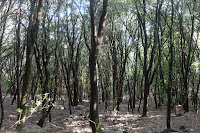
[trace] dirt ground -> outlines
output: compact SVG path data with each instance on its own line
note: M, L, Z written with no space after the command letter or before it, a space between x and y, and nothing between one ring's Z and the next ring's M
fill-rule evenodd
M99 104L99 114L101 126L104 132L115 133L121 133L125 131L129 133L154 133L163 131L166 127L166 108L160 109L156 109L153 101L149 100L148 113L148 118L141 117L142 111L142 107L139 112L137 111L138 103L133 113L132 112L128 112L128 108L126 104L122 102L119 113L111 111L112 106L110 102L110 107L106 110L103 103ZM55 107L53 108L51 113L52 115L52 123L46 122L45 127L42 129L48 133L62 133L66 132L73 133L71 132L82 133L91 133L91 130L89 126L89 118L88 120L89 112L89 100L82 100L84 101L74 108L72 106L72 113L70 116L68 107L65 103L64 107L61 102L57 102ZM171 123L172 129L173 129L181 133L183 132L200 133L200 114L193 112L195 111L191 111L180 116L176 116L172 112ZM3 123L4 131L9 131L14 132L13 128L9 128L17 122L16 102L14 105L10 105L11 101L12 100L10 96L7 96L4 101L5 118ZM33 114L26 122L26 126L30 126L36 124L40 117L40 111Z

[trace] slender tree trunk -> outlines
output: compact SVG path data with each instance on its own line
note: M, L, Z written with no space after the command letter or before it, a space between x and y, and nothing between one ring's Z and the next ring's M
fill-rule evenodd
M118 78L117 73L118 73L117 64L118 64L117 57L117 52L115 39L114 30L114 18L112 15L111 20L112 18L111 26L112 32L111 37L108 38L110 38L110 42L111 46L110 46L111 48L110 49L112 57L112 77L113 75L112 85L113 101L113 111L116 107L116 94L117 82Z
M184 95L183 108L185 111L186 112L190 111L189 110L189 102L188 93L189 95L188 88L188 79L189 81L188 76L186 72L186 75L183 77L185 77L184 82Z
M77 106L78 104L79 89L79 87L78 89L79 85L78 82L79 84L78 75L79 61L80 51L79 53L80 48L80 44L78 44L76 54L76 58L73 69L74 84L74 98L73 103L74 101L74 106Z
M73 78L75 78L74 85L74 94L73 101L73 105L76 106L78 105L78 80L76 76Z
M121 61L122 65L121 63L120 77L117 85L119 85L115 87L117 87L117 108L116 108L118 112L120 108L119 107L123 99L123 89L124 83L123 85L124 81L125 73L127 60L128 58L128 54L129 52L127 47L125 45L125 54L123 57L123 48L121 48L121 58L122 60ZM124 59L122 59L123 58L124 56Z
M42 100L43 98L42 107L43 107L42 111L42 115L38 123L36 124L39 125L41 127L43 127L43 125L47 116L48 116L48 111L46 111L50 108L47 108L47 98L45 98L45 95L47 95L49 91L49 81L50 77L49 79L50 73L48 67L48 61L44 61L43 65L44 63L45 74L46 80L45 78L45 83L43 88L43 92L42 93L43 97Z
M133 92L132 96L133 94L132 103L132 112L133 114L133 109L135 109L136 97L136 85L138 78L137 78L138 64L138 57L139 51L138 53L139 48L138 50L138 45L137 43L136 50L135 63L134 77L133 86Z
M72 104L72 100L71 95L70 84L69 86L70 82L69 80L70 78L69 77L70 73L69 72L71 71L68 70L66 62L64 62L62 58L62 54L61 53L65 54L64 53L64 51L62 52L60 52L59 57L60 57L60 61L62 66L62 71L64 75L64 82L67 90L68 100L68 105L70 113L71 115L72 113L71 106ZM57 54L55 54L55 57L57 57ZM68 76L65 76L66 75Z
M71 95L72 91L71 93L70 79L70 69L69 68L71 67L68 67L68 70L66 65L65 64L66 75L67 73L67 79L66 77L67 81L66 84L67 82L67 87L66 87L68 92L69 104L69 110L71 110L71 106L73 105L72 98L72 93ZM71 111L70 114L72 113Z
M156 81L154 88L154 92L153 96L154 95L155 106L156 110L158 108L157 95L157 91L158 85L157 87L157 83ZM156 80L157 82L157 78L156 76Z
M171 127L171 103L172 101L171 96L172 86L173 86L172 82L173 78L172 79L173 75L173 57L174 59L173 50L173 30L172 32L173 28L174 16L174 11L173 0L171 0L172 12L171 19L170 34L169 32L170 36L170 40L169 53L170 57L169 64L168 82L167 95L167 128L170 129Z
M117 57L115 56L117 56L115 44L115 43L114 39L112 44L114 45L112 45L113 51L112 49L113 57L112 55L113 61L113 66L112 64L113 72L113 111L116 107L116 95L117 81Z
M143 111L142 115L143 117L147 117L147 103L149 88L149 77L148 64L147 66L148 61L147 57L148 49L148 40L146 28L146 18L145 20L146 14L146 2L147 1L143 0L143 6L142 4L143 10L143 17L141 17L137 4L136 2L136 4L138 19L140 27L141 36L143 47L143 53L144 57L143 66L144 84L144 96L143 107Z
M17 28L16 32L17 40L17 45L16 49L17 61L16 71L17 85L17 91L16 89L17 93L17 108L20 108L20 45L21 41L20 38L21 22L22 8L21 10L22 2L24 1L20 0L20 7L19 5L20 10L19 19Z
M74 81L73 86L74 84L73 88L74 86L74 92L73 105L76 106L78 105L78 61L76 61L73 68L73 75ZM78 56L79 52L77 52L76 57L77 59L79 55ZM78 47L77 49L79 49Z
M35 25L33 25L33 18L34 6L36 1L34 0L31 4L31 8L30 10L31 14L29 20L29 25L27 35L27 44L26 59L25 72L23 78L23 83L22 92L21 103L20 107L23 111L20 118L20 122L18 123L17 128L18 130L22 130L22 129L24 126L26 119L27 107L26 105L28 101L28 97L29 89L31 81L31 75L32 71L31 73L32 65L32 58L34 49L34 45L37 40L37 36L39 28L40 21L42 16L42 12L43 0L39 0L38 5L37 17Z
M144 86L144 98L143 107L143 111L142 115L143 117L147 117L148 116L147 111L147 104L148 94L149 88L148 81L148 77L145 73Z
M4 109L3 105L2 92L2 85L1 80L2 82L1 78L2 72L2 66L0 66L0 101L1 113L0 126L0 130L3 122L4 116ZM1 52L1 47L0 50ZM1 63L0 65L2 65Z
M50 77L49 64L50 54L48 52L49 48L48 50L48 45L50 41L49 37L50 21L48 21L48 24L46 28L45 25L46 20L45 22L45 20L47 16L47 12L46 10L43 18L42 28L43 26L43 40L42 55L42 59L43 65L45 76L45 81L43 87L42 94L42 98L43 100L42 105L43 109L42 110L42 114L40 119L38 123L37 124L41 127L43 127L43 125L47 116L48 116L49 113L50 115L50 110L51 104L48 108L47 105L50 104L50 100L48 104L47 102L47 98L51 98L51 94L53 94L48 92L50 92L49 89L49 83ZM48 97L46 95L48 94Z
M143 93L142 89L141 89L140 98L140 100L138 108L138 113L140 110L140 108L143 97ZM142 88L143 88L143 78L144 80L143 76L142 76L140 88Z

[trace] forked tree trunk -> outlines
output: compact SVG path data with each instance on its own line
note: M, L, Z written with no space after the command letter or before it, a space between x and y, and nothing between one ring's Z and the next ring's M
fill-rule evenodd
M149 88L152 83L157 70L158 65L158 61L156 65L154 60L156 53L157 43L153 43L152 47L151 44L148 40L148 33L146 23L147 23L146 18L147 13L146 8L146 0L143 0L142 6L142 11L139 11L138 6L136 1L137 14L140 31L142 43L143 49L143 60L144 60L142 64L143 64L143 68L144 84L144 96L143 107L143 111L142 115L143 117L147 117L147 106L148 102ZM150 58L148 58L148 57L150 53ZM155 68L154 66L153 64L155 64ZM150 41L150 38L149 39Z
M116 110L119 111L120 109L120 105L123 100L123 91L122 91L123 89L125 73L127 60L128 59L128 55L129 51L127 47L125 45L125 54L123 57L123 47L121 50L121 59L124 57L123 61L121 62L122 64L120 70L121 68L120 73L120 78L117 80L119 80L117 85L119 85L115 87L117 87L117 106Z
M89 57L89 62L90 76L91 94L90 92L91 97L90 102L90 124L92 128L92 132L95 133L96 131L96 127L97 127L99 123L98 108L98 76L97 59L100 47L100 45L103 39L103 28L104 30L106 16L107 14L108 0L103 0L103 8L100 19L98 29L98 31L97 32L96 25L96 0L90 0L90 8L91 26L91 45Z
M32 66L32 60L34 48L34 45L37 40L37 36L42 15L43 0L39 0L37 10L38 8L36 21L35 25L33 24L34 12L36 0L34 0L33 2L32 0L30 12L31 12L29 19L29 23L27 35L27 46L26 57L25 72L23 76L23 83L22 92L21 103L20 107L23 111L20 118L20 121L17 126L17 130L22 130L24 126L26 119L27 110L27 106L26 105L28 101L29 87L30 87L32 71L31 72Z

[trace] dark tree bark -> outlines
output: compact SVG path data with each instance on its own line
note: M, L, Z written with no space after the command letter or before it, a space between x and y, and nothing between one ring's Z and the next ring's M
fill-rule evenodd
M111 46L110 51L111 51L112 59L112 74L113 78L112 85L113 89L112 87L113 93L113 111L116 107L116 90L117 86L118 74L118 70L117 66L118 66L117 54L116 43L115 38L116 40L114 33L114 18L112 15L111 20L112 18L111 22L112 21L111 23L112 35L109 37Z
M33 2L32 0L30 12L31 12L29 19L29 23L27 35L27 46L26 57L25 72L23 76L23 83L22 92L21 103L20 107L23 111L21 115L20 121L17 126L18 131L19 130L22 130L24 126L26 119L27 107L26 105L28 101L29 86L30 87L32 71L31 72L32 66L32 60L34 48L34 45L37 40L37 36L42 15L43 0L39 0L37 8L37 15L35 25L33 20L34 16L34 13L36 0L34 0Z
M78 45L76 49L75 63L74 61L73 65L73 69L72 67L73 73L74 84L73 82L74 86L74 94L73 105L76 106L78 105L78 100L79 92L79 88L78 90L79 85L78 82L79 84L78 75L79 67L80 53L80 44L82 35L80 35L79 44L76 45Z
M72 102L71 104L72 106L76 106L78 105L79 91L79 82L78 77L79 67L80 49L80 45L82 37L82 32L79 34L76 33L77 29L76 27L77 27L78 18L74 13L74 8L71 6L73 5L69 5L70 10L71 10L69 15L68 16L67 20L66 29L68 48L68 54L69 58L68 60L69 64L68 69L69 72L66 73L71 76L67 78L70 80L68 86L70 88L71 92L70 96L72 94L73 94L72 98ZM84 23L85 20L83 20L82 24L84 25L85 21ZM84 19L83 17L82 15L82 19ZM80 37L79 39L78 41L78 37ZM72 72L72 77L71 75ZM73 1L72 2L73 4Z
M132 101L132 112L133 114L133 109L135 109L136 97L136 85L138 78L137 78L138 64L138 54L139 54L138 50L139 52L138 45L137 43L136 50L135 63L134 75L133 84L133 88Z
M2 64L0 64L0 103L1 113L0 126L0 130L3 123L4 115L3 99L2 98L2 85L1 80L2 82L1 78L2 72ZM0 47L0 49L1 49L1 48Z
M188 88L189 84L189 77L190 69L192 62L194 58L194 53L195 47L194 49L193 44L194 28L195 28L194 25L195 20L194 11L196 4L196 2L193 2L193 6L191 10L189 6L189 8L191 16L191 30L189 42L185 36L183 22L182 23L183 19L181 15L180 17L180 25L181 43L181 50L182 54L181 65L181 71L183 80L184 94L183 105L183 107L186 113L187 112L189 111L189 97L188 99L189 92ZM180 14L182 15L184 14ZM186 43L187 42L189 43Z
M42 45L43 43L42 50L42 61L45 75L45 79L42 89L43 87L42 92L42 100L43 98L42 107L43 107L41 117L37 124L41 127L43 127L43 125L47 116L48 116L49 108L48 106L47 108L47 98L44 97L46 96L44 95L49 94L48 97L50 97L49 88L50 73L49 68L49 63L50 55L48 51L48 45L50 42L49 38L50 20L48 20L48 25L46 28L45 23L46 21L45 20L47 16L47 12L46 10L43 18L42 28L43 26L43 38Z
M21 7L23 2L24 1L20 0L19 11L20 9L19 13L18 22L17 31L16 29L17 43L16 51L17 61L16 70L17 86L16 90L17 94L16 92L17 96L17 108L20 108L20 55L21 57L20 53L21 55L20 51L21 47L20 49L21 45L20 47L21 39L20 39L21 23L22 11Z
M67 90L68 100L68 105L70 113L71 114L72 114L71 105L72 107L72 102L71 91L69 83L70 85L70 80L69 76L70 78L69 70L67 66L66 62L64 62L62 58L62 54L60 54L65 52L63 50L61 53L60 51L59 58L60 56L60 60L62 67L62 72L64 75L64 80L65 86ZM57 58L57 55L56 56Z
M140 108L143 97L143 90L141 90L140 97L140 98L138 109L138 113L140 110ZM140 88L143 88L143 78L144 80L143 75L140 83L140 85L141 83Z
M170 41L169 52L170 57L169 60L169 67L168 80L167 95L167 128L170 129L171 127L171 104L172 100L171 97L171 93L173 86L172 81L173 83L173 61L174 57L173 50L174 49L173 42L173 31L174 15L174 5L173 0L171 0L172 13L171 14L171 26L169 27L170 29L169 33L170 37Z
M156 81L158 80L157 76L156 79L154 87L154 91L153 93L155 105L156 110L158 108L157 95L157 90L158 86Z
M126 45L125 44L125 48L122 47L121 47L120 51L121 51L120 55L121 53L121 63L120 70L119 74L120 72L119 78L117 84L117 106L116 108L118 112L120 109L120 105L123 99L123 89L125 73L127 60L128 58L129 51ZM125 55L123 55L123 50L125 49Z
M91 45L89 59L90 78L91 91L90 108L90 124L92 128L92 132L95 133L96 131L96 127L97 127L99 123L98 108L98 79L97 74L98 76L97 59L100 47L101 42L102 44L103 37L103 33L105 24L106 16L107 16L108 0L103 0L103 9L101 14L99 24L98 29L97 31L96 24L96 0L90 0L90 8L91 26Z
M117 67L117 63L118 65L117 60L117 52L115 44L115 40L113 40L111 44L112 44L112 57L113 63L112 67L113 77L113 111L116 107L116 94L117 82L118 78L117 73L118 72Z
M145 21L146 13L146 2L147 1L143 0L143 7L144 17L142 22L141 20L142 26L141 33L143 29L144 35L144 45L143 43L144 53L143 51L144 57L143 71L144 79L144 98L143 107L143 111L142 116L145 117L147 116L147 101L149 90L149 77L147 67L147 57L148 47L148 43L146 29L146 19ZM142 39L143 41L143 38Z
M144 96L143 107L143 111L142 115L143 117L147 117L147 108L148 98L150 86L152 83L157 70L158 64L158 62L156 65L154 58L156 54L157 43L152 44L152 47L151 44L151 34L150 37L147 35L146 16L147 16L146 7L146 2L147 1L143 0L141 12L138 8L137 1L136 4L137 14L140 31L140 36L142 41L143 51L143 60L142 64L143 68L144 84ZM153 64L154 64L155 67L153 69ZM148 40L149 37L149 42ZM150 58L147 57L149 56ZM150 52L150 56L149 54Z
M159 77L161 82L160 89L158 92L159 94L159 99L158 106L160 107L162 104L164 100L163 101L162 92L161 94L160 90L165 90L166 86L164 80L163 68L162 63L162 57L161 59L162 55L162 51L161 48L162 50L163 40L163 32L162 27L160 22L159 20L158 23L161 33L161 38L159 42L158 49L159 53L158 51L158 55L159 69ZM160 20L160 18L158 19Z

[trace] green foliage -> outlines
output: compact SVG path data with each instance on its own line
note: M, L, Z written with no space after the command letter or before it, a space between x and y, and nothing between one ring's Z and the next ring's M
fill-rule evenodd
M33 113L37 110L34 108L30 108L29 111L31 113Z
M43 100L46 99L47 99L47 98L49 94L50 93L45 93L44 96Z
M35 106L39 106L42 105L42 101L37 100L35 104L37 105Z
M20 114L24 111L23 110L19 108L16 110L18 114Z
M31 100L31 103L34 104L36 102L33 100Z
M38 108L42 106L42 104L47 97L48 97L48 93L47 93L43 96L45 97L41 100L37 100L36 102L33 100L31 100L31 105L30 109L28 110L30 114L28 115L26 119L30 118L34 112L36 112ZM19 115L19 119L15 124L11 126L11 128L15 126L17 124L21 122L20 119L21 115L23 111L23 110L19 108L16 110ZM28 103L24 106L28 107L26 106L30 106ZM53 106L55 106L54 104ZM42 108L44 108L43 106Z
M96 128L97 132L100 133L104 133L102 129L100 124L98 124Z
M25 106L28 107L29 105L29 103L26 103Z

